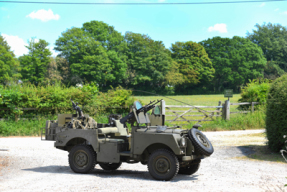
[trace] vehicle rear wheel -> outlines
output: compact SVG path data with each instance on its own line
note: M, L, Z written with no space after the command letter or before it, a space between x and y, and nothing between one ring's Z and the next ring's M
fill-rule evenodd
M121 166L122 162L118 162L120 163L99 163L100 167L104 170L115 170L119 168Z
M77 145L72 148L69 154L69 163L70 167L74 172L79 173L87 173L94 169L96 162L95 152L93 150L91 146L80 144L82 145Z
M211 143L205 135L200 131L197 129L193 128L189 130L188 135L189 139L191 140L194 145L195 148L202 154L208 156L210 156L214 151L213 147Z
M200 166L200 164L201 160L199 159L200 160L195 160L191 162L185 167L180 167L178 174L191 175L197 172Z
M179 163L177 158L174 154L174 153L166 149L161 149L154 151L150 156L148 162L148 169L150 174L154 179L159 180L163 180L167 181L170 180L177 175L179 168Z

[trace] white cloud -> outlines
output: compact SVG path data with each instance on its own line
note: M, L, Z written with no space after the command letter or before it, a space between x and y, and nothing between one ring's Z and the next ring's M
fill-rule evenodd
M280 14L287 15L287 11L283 12Z
M210 26L208 29L209 32L218 31L220 33L227 33L227 28L226 24L222 23L220 24L215 24L214 26Z
M265 5L265 3L263 3L258 7L264 7Z
M38 19L44 22L46 22L50 20L59 20L60 16L58 14L54 14L52 10L50 9L46 11L47 10L42 9L35 12L36 11L34 11L25 17L29 17L33 19Z
M54 49L54 47L49 47L50 52L51 50L52 56L52 57L56 57L59 53L57 53Z
M26 45L27 47L27 43L25 43L23 39L17 36L8 35L6 34L2 34L2 35L5 39L11 48L12 51L14 51L14 53L17 57L19 56L23 56L21 55L26 54L28 53L28 49L24 46Z
M279 8L278 8L274 10L275 12L279 10Z

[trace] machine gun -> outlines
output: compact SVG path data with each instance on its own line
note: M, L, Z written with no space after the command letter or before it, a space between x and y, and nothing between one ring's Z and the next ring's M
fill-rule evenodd
M144 106L143 106L137 101L134 103L133 108L136 109L131 112L126 116L121 119L120 120L121 123L124 124L130 119L134 117L136 116L134 115L137 115L142 112L143 112L145 116L147 112L155 107L156 104L162 101L162 98L161 100L153 101L152 101L148 104Z
M73 109L76 110L76 111L78 115L78 119L83 119L84 121L84 116L82 111L80 107L76 105L79 105L77 104L79 103L75 104L72 99L69 100L71 100Z

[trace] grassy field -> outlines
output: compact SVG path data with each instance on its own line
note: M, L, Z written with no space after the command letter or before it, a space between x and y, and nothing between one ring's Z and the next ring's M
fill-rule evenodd
M238 130L253 129L264 128L265 124L265 109L266 108L262 107L254 113L244 114L231 114L231 118L230 121L226 121L222 120L222 117L216 117L212 118L216 121L202 121L200 124L204 126L200 129L203 130L217 131L224 130ZM221 101L223 104L227 98L224 98L224 95L192 95L188 96L170 96L166 97L154 96L136 96L135 98L141 101L143 104L147 104L150 100L163 99L166 101L166 105L186 105L188 104L192 106L218 106L218 102ZM184 118L188 120L200 120L204 118L204 116L199 116L204 114L199 112L195 112L196 108L193 112L187 113L185 114ZM190 128L198 121L193 121L189 124L182 118L178 118L179 121L173 122L169 125L181 125L185 128ZM176 118L175 114L169 110L166 110L166 119L168 126L170 120ZM230 103L238 103L238 99L240 99L240 94L234 94L232 98L230 98ZM182 114L183 112L188 110L188 108L170 108L178 114ZM215 108L203 108L204 111L207 111L207 114L210 114L210 111L214 111L217 109ZM237 108L238 106L231 105L231 112L239 111ZM190 116L192 115L198 115L196 116Z
M164 99L166 103L166 105L186 105L180 102L182 102L186 103L190 105L210 106L217 106L219 101L225 102L224 101L228 99L223 96L225 95L187 95L185 96L169 96L165 97L159 96L135 96L135 98L141 101L145 104L149 103L152 100L160 99ZM232 98L230 98L231 103L237 103L239 98L240 98L240 94L234 94ZM177 100L179 101L174 101Z

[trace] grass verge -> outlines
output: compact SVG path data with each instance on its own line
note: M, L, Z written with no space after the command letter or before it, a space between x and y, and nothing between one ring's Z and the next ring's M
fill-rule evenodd
M275 153L270 150L266 144L267 143L266 134L267 133L254 133L256 134L241 135L237 135L223 136L221 138L217 138L221 141L219 142L214 142L219 144L214 145L217 146L237 146L248 147L255 151L254 153L245 156L239 157L237 157L234 159L249 160L270 161L271 162L286 163L281 155L281 153Z

